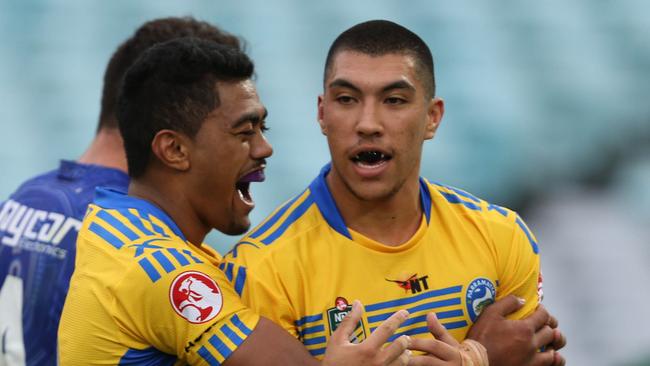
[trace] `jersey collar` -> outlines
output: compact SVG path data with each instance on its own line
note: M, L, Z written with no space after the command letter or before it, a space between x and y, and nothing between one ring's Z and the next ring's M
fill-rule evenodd
M337 207L326 181L326 177L331 169L331 162L325 165L321 170L319 174L312 182L309 187L311 194L321 213L330 226L333 229L342 235L352 240L352 237ZM431 198L427 183L423 178L419 178L420 188L420 200L426 219L427 226L429 224L431 209Z
M105 209L137 209L142 216L151 215L165 223L174 234L186 241L185 237L174 221L163 210L146 200L127 195L123 192L103 187L96 187L94 204Z

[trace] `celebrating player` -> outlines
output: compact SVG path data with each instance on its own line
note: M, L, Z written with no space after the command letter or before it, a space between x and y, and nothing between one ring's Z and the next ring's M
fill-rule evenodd
M238 49L195 38L181 38L152 47L130 68L125 77L118 112L119 125L125 146L130 182L127 194L99 187L96 199L89 207L79 232L77 260L59 327L59 352L62 365L128 364L255 365L291 365L316 363L303 346L278 326L245 307L238 296L239 287L230 285L224 273L217 268L220 258L216 252L201 242L213 227L227 234L241 234L250 227L248 215L254 206L249 184L264 180L265 160L273 151L264 137L266 110L260 101L252 81L253 63ZM363 343L354 345L348 340L361 316L361 306L356 304L353 313L334 336L324 361L325 365L406 365L409 359L406 347L411 343L408 336L399 337L387 347L382 346L409 314L405 311L396 313Z
M456 341L462 341L483 310L497 299L505 300L486 309L487 321L477 323L469 335L481 342L469 344L485 362L484 345L493 365L564 364L564 359L551 348L562 348L564 340L546 311L537 307L541 288L539 246L534 236L515 212L482 200L461 190L419 177L423 142L434 137L444 112L444 102L436 96L432 58L429 48L418 36L403 27L389 21L371 21L354 26L340 35L330 47L325 66L323 94L318 98L318 123L329 144L331 160L306 190L280 207L235 246L222 266L229 278L242 289L244 302L279 324L300 340L315 357L322 357L327 343L349 305L341 305L342 299L361 299L365 305L365 314L354 336L361 340L398 309L408 309L412 316L395 335L407 334L415 338L413 347L454 364L461 362L453 346L431 339L432 330L440 341L450 337L437 324L432 312ZM552 345L545 353L535 351L548 343ZM507 294L526 300L523 306ZM237 263L247 268L233 271Z
M114 52L106 68L97 134L87 150L77 161L63 160L57 169L26 181L0 208L0 333L2 337L0 364L19 365L56 365L56 335L62 308L74 266L77 234L84 214L94 195L96 185L126 191L128 183L126 160L115 114L118 94L125 71L146 49L157 43L184 36L194 36L239 48L239 39L207 23L188 18L164 18L145 23Z

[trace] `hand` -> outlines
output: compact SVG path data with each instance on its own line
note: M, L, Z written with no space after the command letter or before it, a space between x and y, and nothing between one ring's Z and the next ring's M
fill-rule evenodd
M387 346L383 347L387 340L409 316L407 310L401 310L395 313L381 324L369 337L359 344L353 344L349 340L362 316L362 305L357 299L352 306L352 311L345 317L329 340L323 361L324 366L352 365L385 366L406 366L409 360L410 352L407 348L409 347L411 340L409 336L401 336Z
M534 366L559 366L564 365L564 360L554 347L547 348L542 352L538 352L542 347L551 344L560 348L567 343L560 331L549 326L552 317L541 304L528 318L517 320L510 320L505 317L515 312L523 306L523 302L514 296L510 295L485 308L474 325L470 329L467 338L480 342L487 350L489 359L489 364L495 366L521 366L525 365Z
M564 347L567 343L566 338L558 328L559 323L557 319L552 315L550 315L548 325L552 328L554 332L554 336L553 340L551 344L547 345L546 349L552 349L556 351ZM565 360L559 352L555 352L555 359L552 365L555 366L565 366Z
M416 338L412 339L410 349L424 352L427 354L420 356L412 356L408 366L443 366L462 365L458 342L452 337L438 320L434 313L429 313L427 316L427 326L430 332L436 339L428 339Z

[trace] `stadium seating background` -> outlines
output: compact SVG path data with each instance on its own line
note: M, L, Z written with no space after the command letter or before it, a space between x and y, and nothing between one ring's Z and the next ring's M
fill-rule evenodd
M103 71L112 51L144 21L160 16L191 15L217 24L247 40L249 52L256 62L260 95L269 110L269 138L276 148L267 171L267 183L252 186L257 208L251 218L256 223L280 203L304 188L328 159L327 146L316 125L316 97L322 89L322 69L327 49L336 35L355 23L381 17L399 22L419 34L431 46L436 64L438 95L446 100L446 114L436 139L426 144L422 176L464 189L484 199L520 210L540 241L546 282L546 305L557 314L570 343L564 352L571 365L638 365L649 352L650 332L647 319L650 248L650 55L650 3L642 0L605 1L551 0L542 2L474 1L330 1L326 2L276 1L78 1L1 1L0 5L0 121L2 128L0 198L5 198L24 179L56 166L59 158L75 159L82 153L95 132ZM207 241L223 252L237 239L213 233Z

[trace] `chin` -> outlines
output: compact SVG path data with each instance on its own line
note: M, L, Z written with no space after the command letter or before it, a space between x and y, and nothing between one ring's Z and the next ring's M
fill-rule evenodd
M250 226L250 219L249 221L248 218L242 222L233 222L229 223L228 227L227 227L222 230L218 230L227 235L241 235L245 233L249 230Z

